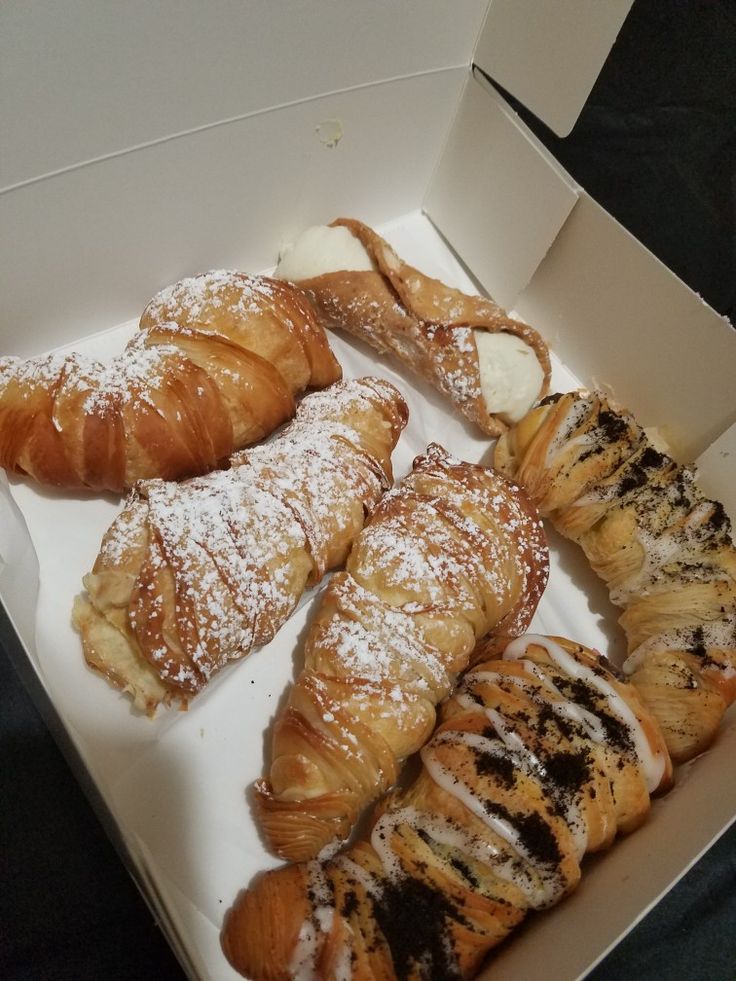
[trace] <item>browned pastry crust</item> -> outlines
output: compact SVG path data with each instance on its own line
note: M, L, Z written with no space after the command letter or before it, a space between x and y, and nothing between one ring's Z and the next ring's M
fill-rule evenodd
M630 414L613 408L604 396L573 393L554 397L532 411L498 443L494 457L497 467L524 486L541 511L562 534L581 545L594 570L608 585L613 603L625 609L620 621L628 637L629 656L624 666L666 733L669 751L677 762L689 759L708 747L715 737L724 712L736 696L736 557L728 518L721 504L706 499L695 483L695 473L656 449Z
M305 296L288 284L234 272L219 271L184 280L156 295L143 313L140 330L121 355L106 364L76 354L41 356L27 360L11 357L0 358L0 466L57 487L120 491L142 478L175 479L212 470L237 449L262 439L295 413L294 396L309 386L322 387L340 378L341 370Z
M633 686L619 681L593 652L564 639L527 636L517 639L501 658L482 663L471 672L443 709L443 722L422 752L423 771L407 791L393 793L377 808L368 837L330 860L285 867L266 873L236 899L224 922L222 947L232 966L253 981L279 981L293 977L373 979L471 978L487 955L531 910L553 905L577 885L583 854L609 846L618 832L632 831L647 818L651 794L670 786L672 771L663 738Z
M272 443L242 452L233 458L233 468L180 483L153 481L139 483L105 536L92 572L84 580L87 596L77 598L74 613L88 663L133 697L137 706L152 715L160 703L188 702L226 662L246 656L252 648L270 640L292 612L307 584L318 582L327 570L342 563L357 533L391 481L391 454L408 415L399 391L383 380L367 378L343 383L304 398L292 425Z
M270 777L256 786L258 816L271 847L281 856L295 861L314 857L326 844L348 836L363 808L395 782L402 760L419 749L434 729L437 704L451 692L458 674L467 667L477 640L495 628L507 634L523 631L531 620L547 580L548 556L540 520L519 489L491 470L452 459L442 448L432 444L399 488L385 496L353 546L344 572L334 575L311 622L305 645L305 665L274 728Z
M548 390L550 371L549 353L545 342L532 327L511 318L491 299L465 294L423 274L399 258L387 243L369 227L356 220L340 218L331 224L345 227L363 244L376 266L376 270L333 272L300 281L298 285L308 293L324 326L343 329L364 341L383 354L391 353L449 398L464 415L489 435L496 436L508 428L502 419L489 412L481 392L478 354L472 329L494 332L502 331L520 337L534 352L544 372L544 379L539 398Z

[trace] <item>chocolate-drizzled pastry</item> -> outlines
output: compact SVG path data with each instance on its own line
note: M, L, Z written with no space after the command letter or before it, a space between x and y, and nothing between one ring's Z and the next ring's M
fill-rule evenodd
M697 486L694 469L681 466L656 448L630 414L613 408L603 396L569 393L534 409L499 441L495 453L495 466L523 485L542 512L564 536L581 545L594 570L607 584L613 602L625 610L620 620L628 639L629 655L624 667L665 730L669 751L678 763L704 750L714 739L726 708L736 698L736 557L728 518L721 504L707 499Z
M661 732L631 685L616 679L593 652L567 640L526 635L507 646L502 657L478 664L443 708L441 726L422 751L422 772L409 790L393 792L377 809L368 837L328 861L314 861L269 872L239 896L224 922L223 949L235 968L254 981L287 978L471 978L489 952L531 911L555 904L578 883L583 854L609 846L618 832L633 831L648 815L651 794L669 787L672 769Z

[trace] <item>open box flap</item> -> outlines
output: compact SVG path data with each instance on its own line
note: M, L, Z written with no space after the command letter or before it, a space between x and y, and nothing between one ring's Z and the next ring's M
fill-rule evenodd
M480 283L499 302L539 329L557 355L586 386L606 390L635 414L645 426L657 426L679 460L692 461L736 421L733 380L736 375L736 339L733 328L588 195L578 187L483 77L470 80L424 203L427 214ZM710 493L725 500L732 494L729 480L720 480Z
M482 75L469 80L442 155L424 201L425 211L491 296L505 308L511 308L544 257L577 200L577 186L525 126L520 125L515 114Z
M582 109L634 0L606 0L600 3L589 0L493 0L475 52L474 62L543 121L560 137L570 132Z
M736 336L727 320L721 317L583 191L554 244L516 305L520 314L541 331L553 348L585 385L610 392L617 401L631 410L643 425L658 427L674 454L681 462L693 461L736 420L736 402L733 397L733 380L736 375ZM729 495L729 481L714 489L720 498Z

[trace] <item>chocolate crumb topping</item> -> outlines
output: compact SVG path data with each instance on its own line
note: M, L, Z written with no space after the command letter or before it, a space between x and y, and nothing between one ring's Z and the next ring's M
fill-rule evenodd
M719 530L724 529L730 533L730 521L723 506L720 502L713 502L713 510L710 516L708 523L713 530Z
M380 897L372 900L374 916L391 951L395 973L398 979L420 976L431 981L443 981L461 977L459 969L446 941L447 937L446 920L463 920L454 903L444 894L424 882L410 877L387 882Z
M349 891L345 896L341 910L341 915L347 919L359 909L359 902L356 893L353 891Z
M626 436L628 429L628 425L625 419L618 414L606 409L600 411L598 418L599 429L603 438L606 442L613 443Z
M531 812L527 814L521 813L513 813L501 803L493 801L487 801L483 803L488 813L511 823L518 833L524 848L530 856L541 864L550 868L555 868L561 861L562 856L556 839L550 827L539 813Z
M503 756L490 752L486 752L475 747L473 756L476 770L480 775L486 775L494 777L507 789L511 788L514 784L516 779L515 767L511 757Z
M705 657L707 650L707 646L705 642L705 636L703 626L701 625L693 629L691 644L689 649L692 654L701 657Z
M578 705L596 715L604 729L607 742L613 747L622 752L630 753L634 751L633 741L628 727L619 719L605 710L601 705L601 698L599 693L582 679L571 680L559 679L558 688L568 697Z
M552 754L543 761L549 778L561 791L569 793L577 792L590 779L590 755L585 749L575 753L562 751Z

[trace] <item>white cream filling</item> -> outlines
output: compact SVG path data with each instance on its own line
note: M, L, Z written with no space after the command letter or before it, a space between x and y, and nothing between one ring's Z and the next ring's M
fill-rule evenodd
M479 361L481 392L489 413L500 416L505 422L512 424L519 421L533 405L541 390L544 372L532 348L519 337L505 332L492 333L475 329L474 334ZM296 282L337 271L368 271L376 268L364 245L345 226L312 226L300 234L293 244L284 247L274 274L278 278Z
M331 272L344 271L369 271L375 268L371 258L364 246L345 226L312 226L301 233L293 243L284 247L274 274L276 278L297 282Z
M540 393L544 377L544 372L532 348L519 337L505 332L492 333L475 329L474 334L479 360L481 391L489 413L501 416L506 423L516 423L529 411Z

